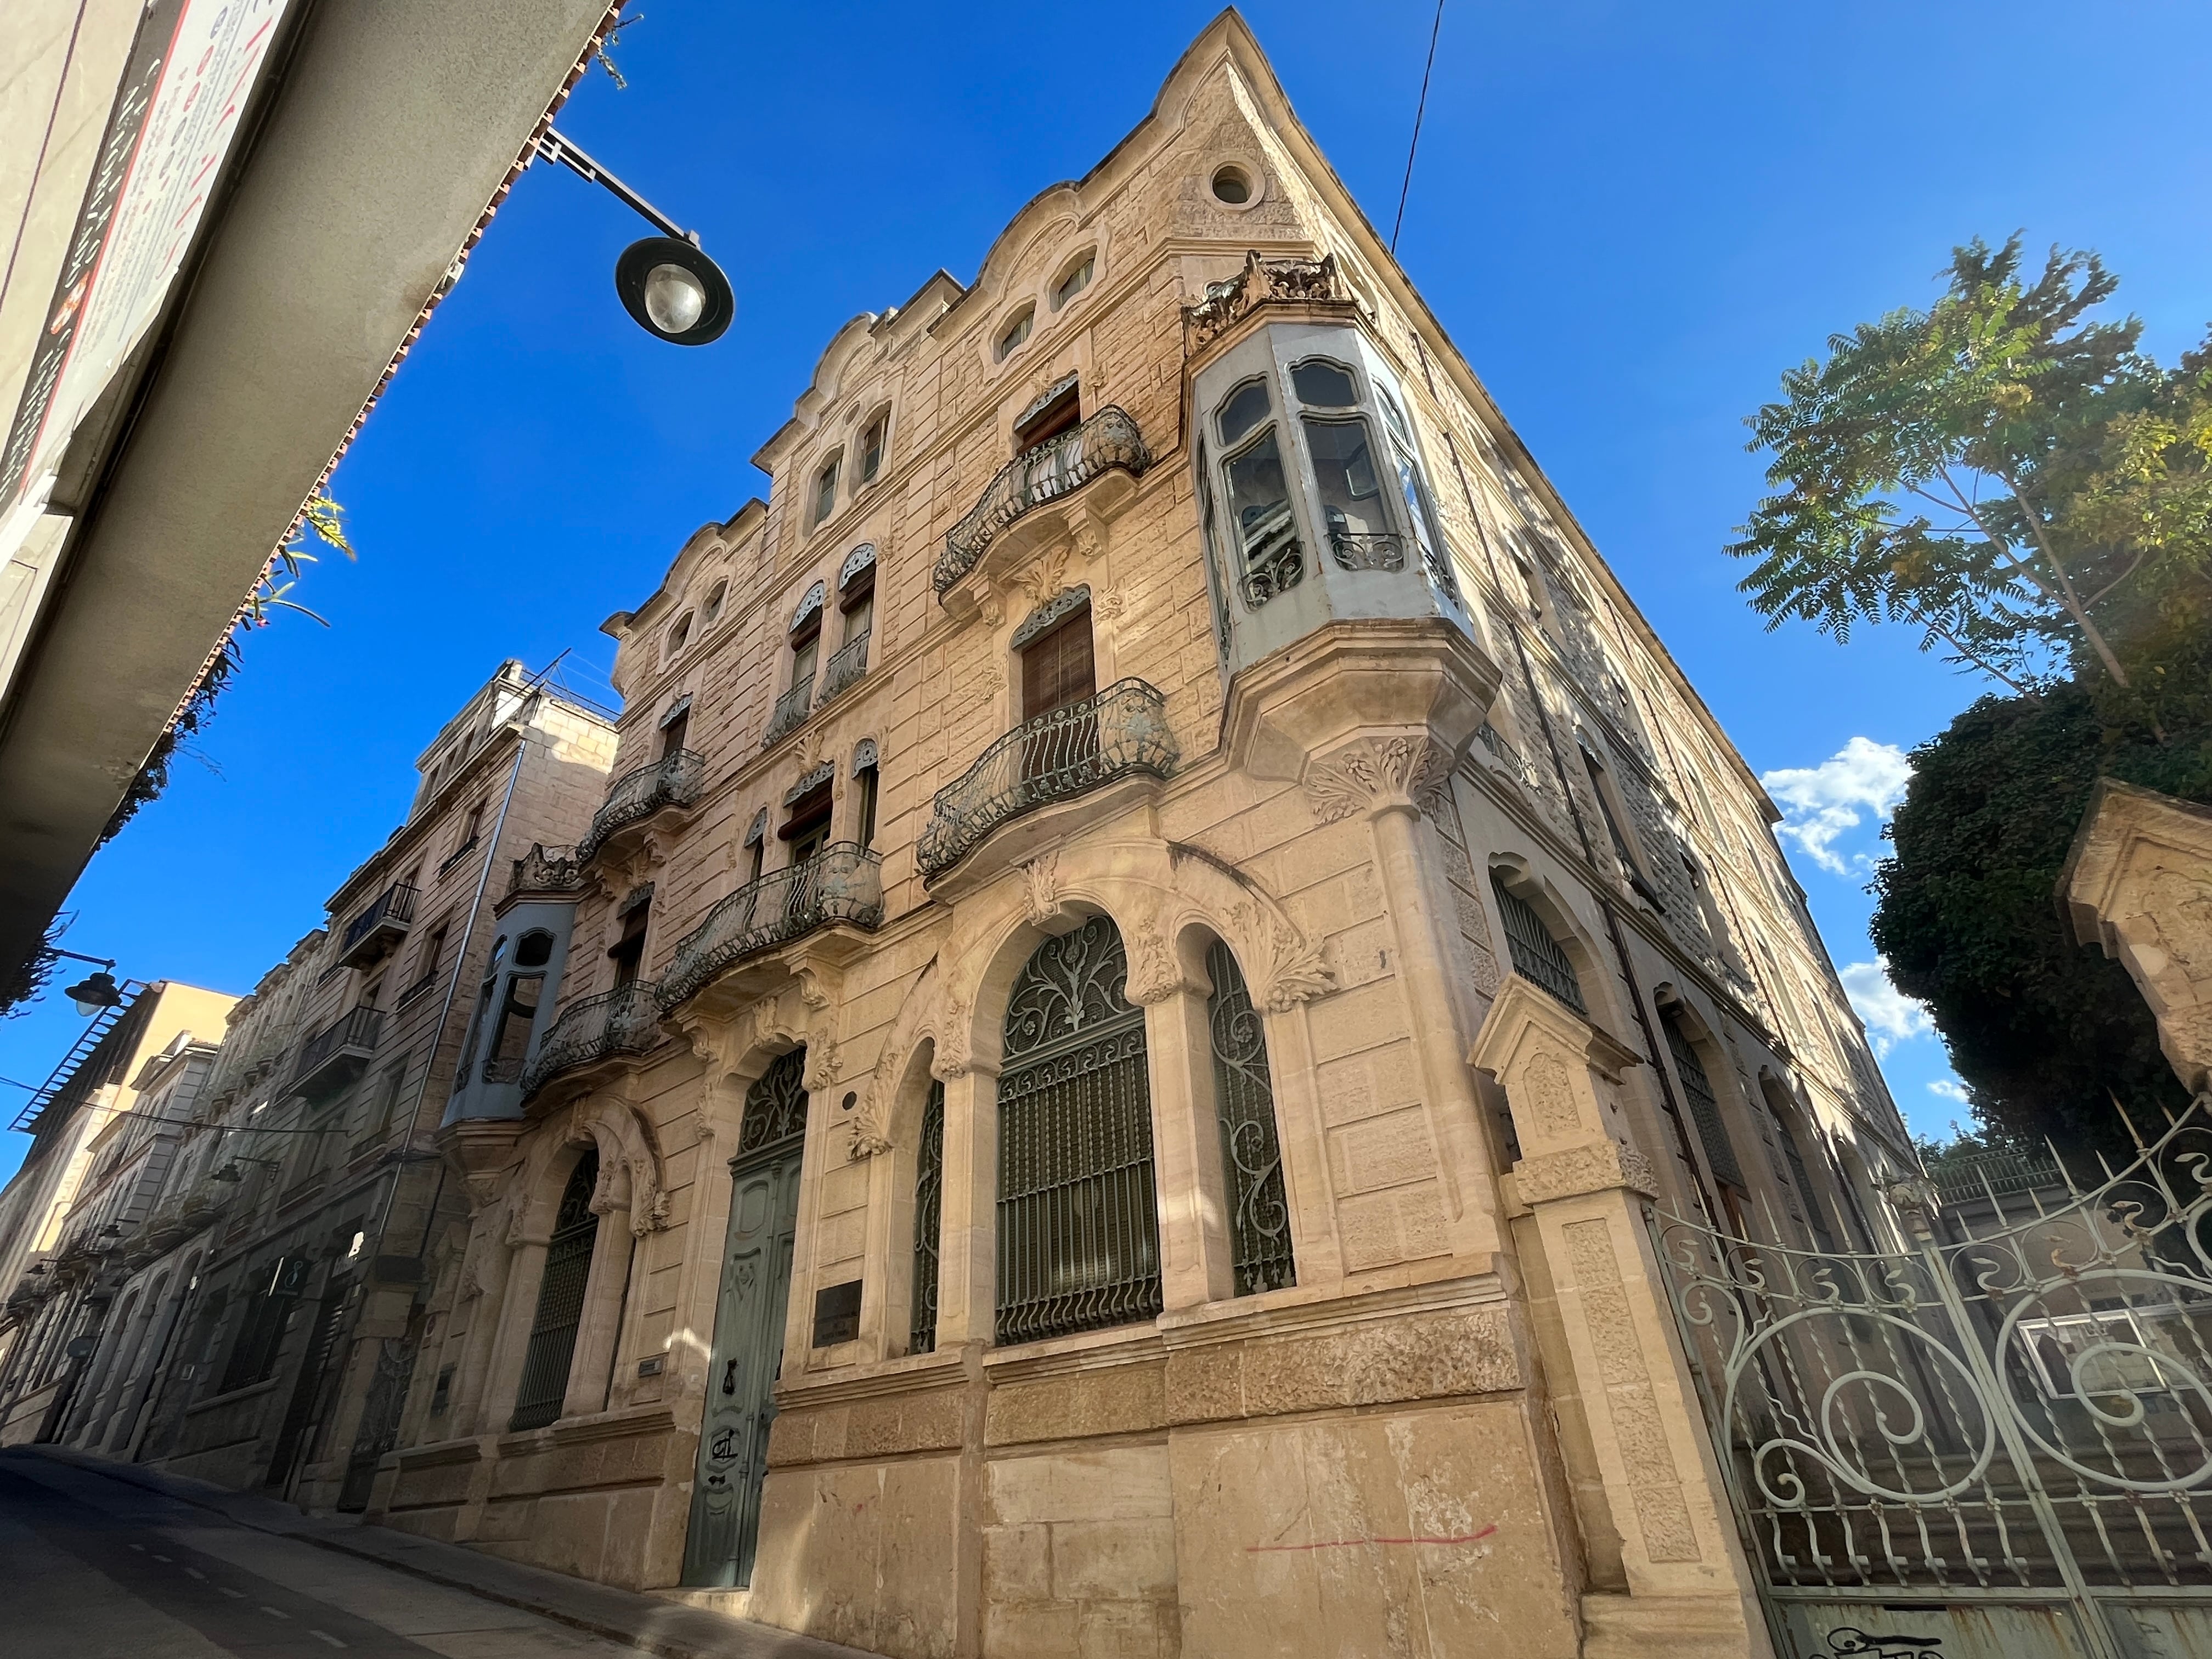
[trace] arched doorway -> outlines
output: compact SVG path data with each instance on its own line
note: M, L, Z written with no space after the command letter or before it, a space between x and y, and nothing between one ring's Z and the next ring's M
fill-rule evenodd
M770 1394L781 1368L808 1107L803 1079L805 1050L801 1048L777 1059L748 1091L737 1152L731 1163L733 1187L683 1580L694 1587L749 1586L757 1542L759 1509L773 1407Z
M1004 1067L999 1081L999 1170L996 1341L1005 1345L1152 1318L1163 1306L1144 1012L1126 997L1127 956L1121 936L1111 919L1101 915L1038 946L1016 979L1005 1019Z

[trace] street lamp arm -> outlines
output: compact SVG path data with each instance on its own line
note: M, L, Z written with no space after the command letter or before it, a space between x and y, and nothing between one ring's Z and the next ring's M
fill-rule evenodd
M536 153L542 159L561 164L587 181L599 184L665 234L698 246L697 234L688 232L662 213L550 126L537 142Z

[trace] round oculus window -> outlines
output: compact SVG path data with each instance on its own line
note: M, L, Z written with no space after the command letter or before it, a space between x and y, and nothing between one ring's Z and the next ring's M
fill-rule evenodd
M1216 170L1211 179L1211 191L1217 200L1228 205L1243 205L1252 199L1252 183L1244 170L1236 166L1224 166Z

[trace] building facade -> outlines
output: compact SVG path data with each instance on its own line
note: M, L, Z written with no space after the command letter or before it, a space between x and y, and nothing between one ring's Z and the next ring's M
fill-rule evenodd
M1032 200L964 287L940 273L903 305L848 324L758 462L769 494L689 539L653 595L610 621L625 705L611 790L586 836L519 870L503 912L535 965L488 974L486 995L530 1021L512 1091L455 1096L441 1133L469 1209L441 1238L407 1405L369 1505L384 1522L896 1655L1407 1653L1764 1653L1767 1640L1654 1261L1645 1210L1774 1218L1809 1244L1893 1245L1885 1186L1915 1168L1909 1142L1772 836L1772 805L1300 127L1236 15L1212 24L1170 76L1152 115L1090 174Z
M419 785L409 817L331 898L329 926L307 934L234 1010L197 1109L145 1194L146 1224L118 1242L116 1314L100 1335L102 1386L50 1430L48 1437L239 1487L276 1490L312 1508L360 1510L378 1456L390 1445L422 1319L423 1250L445 1215L466 1212L431 1137L462 1074L475 1074L479 983L502 946L493 908L507 872L540 839L575 836L600 802L614 735L603 714L535 680L511 661L466 703L418 758ZM88 1188L76 1206L93 1220L100 1199Z

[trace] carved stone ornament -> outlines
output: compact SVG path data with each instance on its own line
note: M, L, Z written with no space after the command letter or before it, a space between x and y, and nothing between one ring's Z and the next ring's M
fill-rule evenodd
M1012 576L1012 582L1026 595L1032 605L1040 605L1063 588L1069 562L1068 551L1064 546L1050 550Z
M841 1075L842 1060L839 1045L835 1035L824 1030L810 1035L806 1045L807 1056L803 1081L810 1093L824 1092L832 1088Z
M980 608L982 619L988 627L994 629L1003 623L1005 613L1004 601L997 592L994 590L983 595Z
M1522 1203L1534 1204L1623 1187L1650 1196L1657 1191L1656 1173L1644 1154L1608 1140L1528 1157L1514 1166L1516 1192Z
M940 1081L949 1081L967 1076L973 1064L970 1035L971 1011L957 996L948 994L944 1004L942 1020L937 1033L931 1075Z
M1408 807L1432 816L1438 811L1449 773L1449 755L1428 738L1401 736L1387 739L1361 738L1309 765L1304 786L1310 804L1321 823L1332 823L1358 812L1373 812Z
M1060 590L1039 604L1015 629L1009 642L1011 647L1018 651L1091 601L1091 590L1087 585L1079 585Z
M1077 553L1086 563L1094 562L1105 549L1106 534L1103 524L1093 514L1085 512L1077 519L1072 529L1073 544Z
M798 984L801 1001L809 1009L819 1012L830 1006L842 986L842 975L833 969L827 969L817 964L802 964L797 969Z
M1123 615L1126 606L1126 599L1121 592L1117 591L1103 593L1094 599L1094 614L1106 621L1116 621Z
M1243 940L1260 948L1248 951L1247 970L1257 1001L1270 1012L1285 1013L1298 1003L1330 994L1336 988L1334 973L1326 964L1320 946L1309 941L1287 919L1279 915L1264 914L1257 903L1246 899L1231 907L1231 916Z
M1552 1139L1565 1139L1576 1135L1583 1127L1571 1081L1563 1061L1554 1054L1542 1051L1529 1060L1525 1071L1525 1091L1528 1101L1533 1128Z
M1057 854L1049 851L1019 866L1024 881L1026 915L1030 924L1042 927L1054 917L1059 907L1059 892L1055 878Z
M1183 980L1171 948L1152 927L1139 922L1124 933L1128 965L1123 993L1131 1002L1144 1006L1155 1006L1166 1000L1182 987Z

